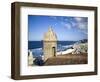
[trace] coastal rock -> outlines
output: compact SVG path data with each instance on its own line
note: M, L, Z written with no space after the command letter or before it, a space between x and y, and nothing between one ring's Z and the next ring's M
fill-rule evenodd
M73 50L72 54L78 54L83 53L87 53L88 49L88 47L87 43L79 43L81 44L77 44L73 45L74 51Z

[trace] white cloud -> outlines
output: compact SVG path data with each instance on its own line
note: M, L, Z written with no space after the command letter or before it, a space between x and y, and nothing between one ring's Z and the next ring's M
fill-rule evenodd
M69 23L61 22L62 25L68 29L71 29L72 27L73 26Z
M71 29L72 28L70 24L66 23L65 26L66 27L69 29Z
M57 17L53 16L51 16L49 17L55 20L57 20Z
M58 20L58 18L54 16L50 16L50 18L51 18L58 21L61 25L62 25L68 29L75 28L79 29L80 30L87 30L88 29L87 25L88 27L86 20L85 22L83 17L75 17L71 19L65 18L62 17ZM57 23L54 24L57 25Z
M81 29L82 30L87 30L88 26L87 28L87 22L83 20L85 19L81 17L75 17L74 19L76 20L77 28Z
M56 23L53 25L56 26L58 24Z
M73 27L77 26L77 23L73 22L71 22L71 24Z
M87 35L88 33L88 31L86 30L77 30L80 32Z
M88 24L84 23L81 22L77 24L77 27L82 30L87 30L87 25Z
M66 19L63 20L66 21L66 22L70 20L66 18Z
M82 18L80 17L76 17L74 18L77 22L81 22L82 20Z

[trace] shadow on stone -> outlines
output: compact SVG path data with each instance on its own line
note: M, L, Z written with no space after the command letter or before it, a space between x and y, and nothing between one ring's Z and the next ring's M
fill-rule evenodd
M41 57L38 57L32 62L36 65L43 66L44 64L44 62Z

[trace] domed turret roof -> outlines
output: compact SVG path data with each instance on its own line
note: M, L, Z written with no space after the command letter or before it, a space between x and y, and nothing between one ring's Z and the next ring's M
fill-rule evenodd
M50 26L47 33L45 33L44 38L43 40L46 41L57 41L57 37L55 33L54 33L52 28Z

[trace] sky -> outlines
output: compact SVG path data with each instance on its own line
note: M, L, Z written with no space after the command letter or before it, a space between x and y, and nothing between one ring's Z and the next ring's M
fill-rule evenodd
M42 16L38 15L28 15L28 40L31 41L38 41L43 40L43 38L44 34L48 31L49 27L52 27L53 31L56 33L57 37L58 40L61 41L76 41L84 39L87 39L88 33L88 18L86 17L76 17L72 16L74 17L66 16L44 16L40 15Z

